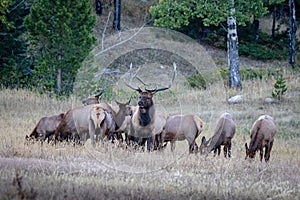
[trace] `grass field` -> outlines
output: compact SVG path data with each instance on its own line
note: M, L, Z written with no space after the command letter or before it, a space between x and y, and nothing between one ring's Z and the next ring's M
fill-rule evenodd
M82 100L75 97L60 101L22 90L0 90L0 125L1 129L0 162L0 199L151 199L300 199L300 172L299 168L300 158L300 120L299 116L300 90L299 74L286 75L288 91L281 103L277 104L264 104L263 99L271 95L274 80L268 79L243 82L243 91L244 101L239 104L229 105L226 101L226 92L219 82L210 86L205 90L192 90L184 91L175 85L170 91L162 92L154 98L158 109L163 109L167 114L184 113L195 113L205 122L204 130L196 141L199 145L202 135L209 137L213 134L215 123L221 113L225 111L231 112L237 125L237 130L232 142L232 159L225 159L223 155L214 157L212 152L208 157L197 154L189 155L187 141L177 142L175 152L171 154L169 145L164 152L147 152L130 150L110 143L100 144L93 148L88 140L84 146L74 146L66 143L52 144L26 141L24 136L30 134L36 124L41 117L59 113L80 105ZM244 160L245 156L244 144L250 140L249 131L253 123L262 114L272 115L278 128L269 164L259 161L258 157L253 161Z

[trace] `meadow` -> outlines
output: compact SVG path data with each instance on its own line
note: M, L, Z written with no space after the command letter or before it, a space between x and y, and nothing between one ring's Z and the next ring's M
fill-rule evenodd
M73 96L65 100L58 100L24 90L13 90L1 89L0 94L0 125L1 129L0 162L0 199L152 199L300 199L300 172L299 168L300 158L300 120L299 116L300 90L300 81L299 74L285 74L288 90L282 101L275 104L264 104L264 98L269 97L273 89L274 79L250 80L243 82L243 102L238 104L230 104L226 102L227 93L221 82L210 85L206 90L181 89L177 84L167 91L157 94L154 98L158 109L164 110L167 114L184 113L193 113L198 115L205 123L204 129L196 141L200 145L202 136L210 137L213 133L216 121L221 113L225 111L232 113L237 126L236 134L232 141L232 159L224 158L222 149L221 156L214 157L212 153L207 156L196 154L189 154L187 141L176 142L175 152L170 152L170 145L162 152L146 152L139 150L135 150L107 142L93 148L89 140L83 145L74 145L63 142L56 145L46 142L42 145L37 141L26 141L25 136L30 134L41 117L60 113L81 105L81 99ZM269 114L274 118L277 129L274 144L269 163L260 162L258 153L254 161L245 160L245 143L250 141L250 130L253 123L261 114ZM117 99L124 102L128 99Z

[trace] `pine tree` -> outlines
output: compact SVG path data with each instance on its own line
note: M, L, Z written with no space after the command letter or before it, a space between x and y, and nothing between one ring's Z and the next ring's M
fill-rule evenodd
M23 20L25 16L29 14L29 7L24 2L24 1L20 3L20 1L15 0L13 1L5 1L1 2L0 7L0 59L0 85L8 88L12 88L25 87L27 83L27 75L30 74L30 63L28 58L27 60L27 47L25 39L21 36L27 31L23 25Z
M30 12L30 14L25 20L25 24L28 30L30 43L35 58L34 67L34 77L37 82L35 84L41 91L50 91L60 95L69 95L73 89L73 84L78 70L82 62L91 50L96 38L92 34L92 33L96 20L95 15L92 14L92 9L89 0L58 0L54 1L50 0L35 0Z

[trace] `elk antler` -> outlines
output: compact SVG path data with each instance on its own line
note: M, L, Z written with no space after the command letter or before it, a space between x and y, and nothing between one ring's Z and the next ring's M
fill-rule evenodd
M173 63L174 69L173 75L170 85L166 87L159 88L155 87L157 88L151 90L150 89L146 89L145 87L145 89L147 92L154 93L161 91L167 90L167 89L171 88L172 85L174 81L177 74L177 67L175 62Z
M141 88L140 87L136 87L132 86L132 81L136 76L140 68L138 68L138 69L134 75L132 77L132 72L131 74L132 70L132 62L130 65L130 79L129 84L125 83L128 87L139 92L139 93L142 92Z

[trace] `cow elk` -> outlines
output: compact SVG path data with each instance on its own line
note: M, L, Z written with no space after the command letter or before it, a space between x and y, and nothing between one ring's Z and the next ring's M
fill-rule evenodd
M214 155L218 154L219 156L220 155L221 149L221 145L223 145L224 155L226 157L227 157L227 153L229 158L231 157L231 141L235 134L236 128L236 126L232 116L230 113L224 112L220 117L217 123L217 125L214 131L214 134L207 142L205 136L202 137L201 145L200 147L200 151L203 155L203 153L207 153L207 154L212 151L214 151Z
M274 137L276 133L276 126L272 117L268 115L262 115L255 121L251 129L250 134L250 139L251 137L249 148L248 147L247 143L245 143L246 152L246 156L245 159L247 159L247 157L251 158L255 158L256 151L260 150L260 159L262 162L263 156L263 148L265 148L265 153L264 157L266 162L268 162L270 158L270 152L271 152L274 140Z
M65 114L66 113L62 113L58 115L54 115L41 118L30 135L26 135L26 139L34 138L38 139L37 138L41 137L41 142L43 143L48 137L48 142L49 144L50 138L54 133L59 124L62 120Z
M99 100L103 93L103 91L100 92L100 93L96 95L92 95L90 96L86 99L82 101L83 105L98 104L99 102Z
M93 136L95 135L95 128L94 130L95 123L92 119L97 119L98 123L100 120L101 108L105 111L105 120L110 120L111 117L114 122L114 127L117 127L123 123L125 116L130 114L129 104L130 100L124 104L118 102L118 109L107 103L93 104L79 107L72 109L68 111L55 132L55 142L58 138L62 139L66 139L73 138L73 140L77 141L81 140L86 141L87 138L92 135ZM95 145L94 137L90 137L92 144ZM96 118L97 114L97 108L98 110L98 118ZM110 127L110 132L113 131ZM101 139L103 135L100 135Z
M164 144L164 142L170 142L171 144L171 151L175 151L175 141L179 140L177 141L187 140L189 145L189 153L197 152L198 150L198 146L195 141L202 131L204 124L204 122L196 115L192 114L189 114L185 115L172 115L167 117L166 122L161 135L161 139L160 146Z
M139 144L143 145L144 141L147 140L147 149L149 152L152 148L153 139L154 139L156 133L155 128L157 114L156 112L154 103L153 98L156 93L162 91L169 89L171 87L176 76L176 65L174 62L173 67L174 65L174 71L172 80L170 85L166 87L151 89L147 89L146 87L144 91L139 87L135 87L131 85L132 79L136 76L132 76L130 79L130 83L126 85L130 88L136 91L140 94L137 107L132 115L130 122L130 128L129 135L134 137L139 140ZM133 66L131 65L130 69Z

